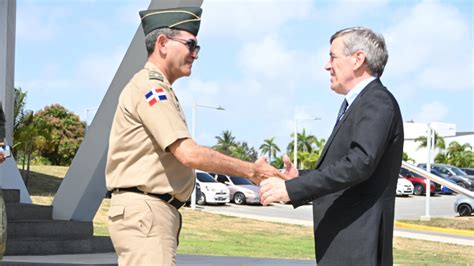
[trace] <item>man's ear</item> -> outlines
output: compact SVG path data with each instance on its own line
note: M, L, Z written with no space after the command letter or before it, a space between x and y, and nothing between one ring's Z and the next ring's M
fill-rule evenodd
M357 70L358 69L365 63L366 59L366 54L364 51L360 50L359 50L355 52L353 56L353 70Z
M166 44L168 40L167 39L165 35L161 34L157 37L155 44L155 51L160 53L161 54L166 54L167 52Z

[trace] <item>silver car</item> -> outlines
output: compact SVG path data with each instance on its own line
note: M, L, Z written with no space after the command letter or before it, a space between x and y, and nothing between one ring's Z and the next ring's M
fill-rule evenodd
M245 178L236 176L230 176L212 173L208 173L216 179L216 181L225 184L229 188L230 194L230 200L234 202L234 203L238 205L247 204L256 204L260 203L260 188L249 180Z
M456 200L454 204L454 208L455 212L458 212L460 216L469 216L472 214L473 210L474 203L474 199L470 198L466 196L459 196Z

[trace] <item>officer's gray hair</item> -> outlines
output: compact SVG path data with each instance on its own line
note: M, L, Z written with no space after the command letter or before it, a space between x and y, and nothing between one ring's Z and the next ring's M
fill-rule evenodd
M341 30L331 36L330 43L335 39L341 36L345 47L344 52L346 56L351 55L360 49L366 53L366 61L368 70L371 75L378 77L382 76L386 64L388 59L388 52L386 48L385 40L381 34L378 34L367 28L361 27L354 27Z
M179 33L179 31L174 29L166 28L159 28L152 31L145 36L145 42L148 55L149 56L154 52L155 48L155 44L158 37L161 34L171 38L177 36Z

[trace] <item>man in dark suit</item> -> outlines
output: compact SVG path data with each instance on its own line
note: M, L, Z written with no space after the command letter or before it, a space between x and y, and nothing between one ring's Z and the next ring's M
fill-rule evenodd
M331 37L330 59L324 68L331 74L331 89L340 94L345 95L334 129L325 146L315 169L298 177L285 181L276 177L261 182L262 204L268 204L275 201L290 201L295 208L313 200L313 211L316 258L318 265L393 265L392 244L395 196L398 173L401 165L404 139L402 118L397 101L380 81L388 56L383 37L366 28L355 27L338 31ZM287 158L285 167L289 168L291 164Z

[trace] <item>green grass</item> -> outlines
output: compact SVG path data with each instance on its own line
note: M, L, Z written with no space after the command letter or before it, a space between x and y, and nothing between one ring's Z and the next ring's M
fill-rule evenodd
M268 257L279 258L310 259L314 259L314 245L311 227L265 222L248 219L212 214L200 211L193 211L187 208L182 211L183 217L183 226L180 239L179 253L230 256Z
M407 265L473 265L474 259L474 253L472 247L468 246L460 246L456 245L410 239L396 238L394 240L394 264Z
M183 222L178 253L185 254L200 254L204 255L239 256L303 259L314 259L314 247L312 227L274 223L208 213L201 211L193 211L188 208L182 208ZM404 265L474 265L474 254L472 247L401 238L394 238L394 263ZM56 192L63 177L67 171L67 167L47 166L34 166L28 187L34 203L45 204L51 204L52 197ZM456 219L433 219L428 222L408 220L402 222L469 230L472 230L472 217L466 219L457 217ZM104 199L94 219L94 235L108 235L106 224L107 218L106 214L110 203L110 199Z

